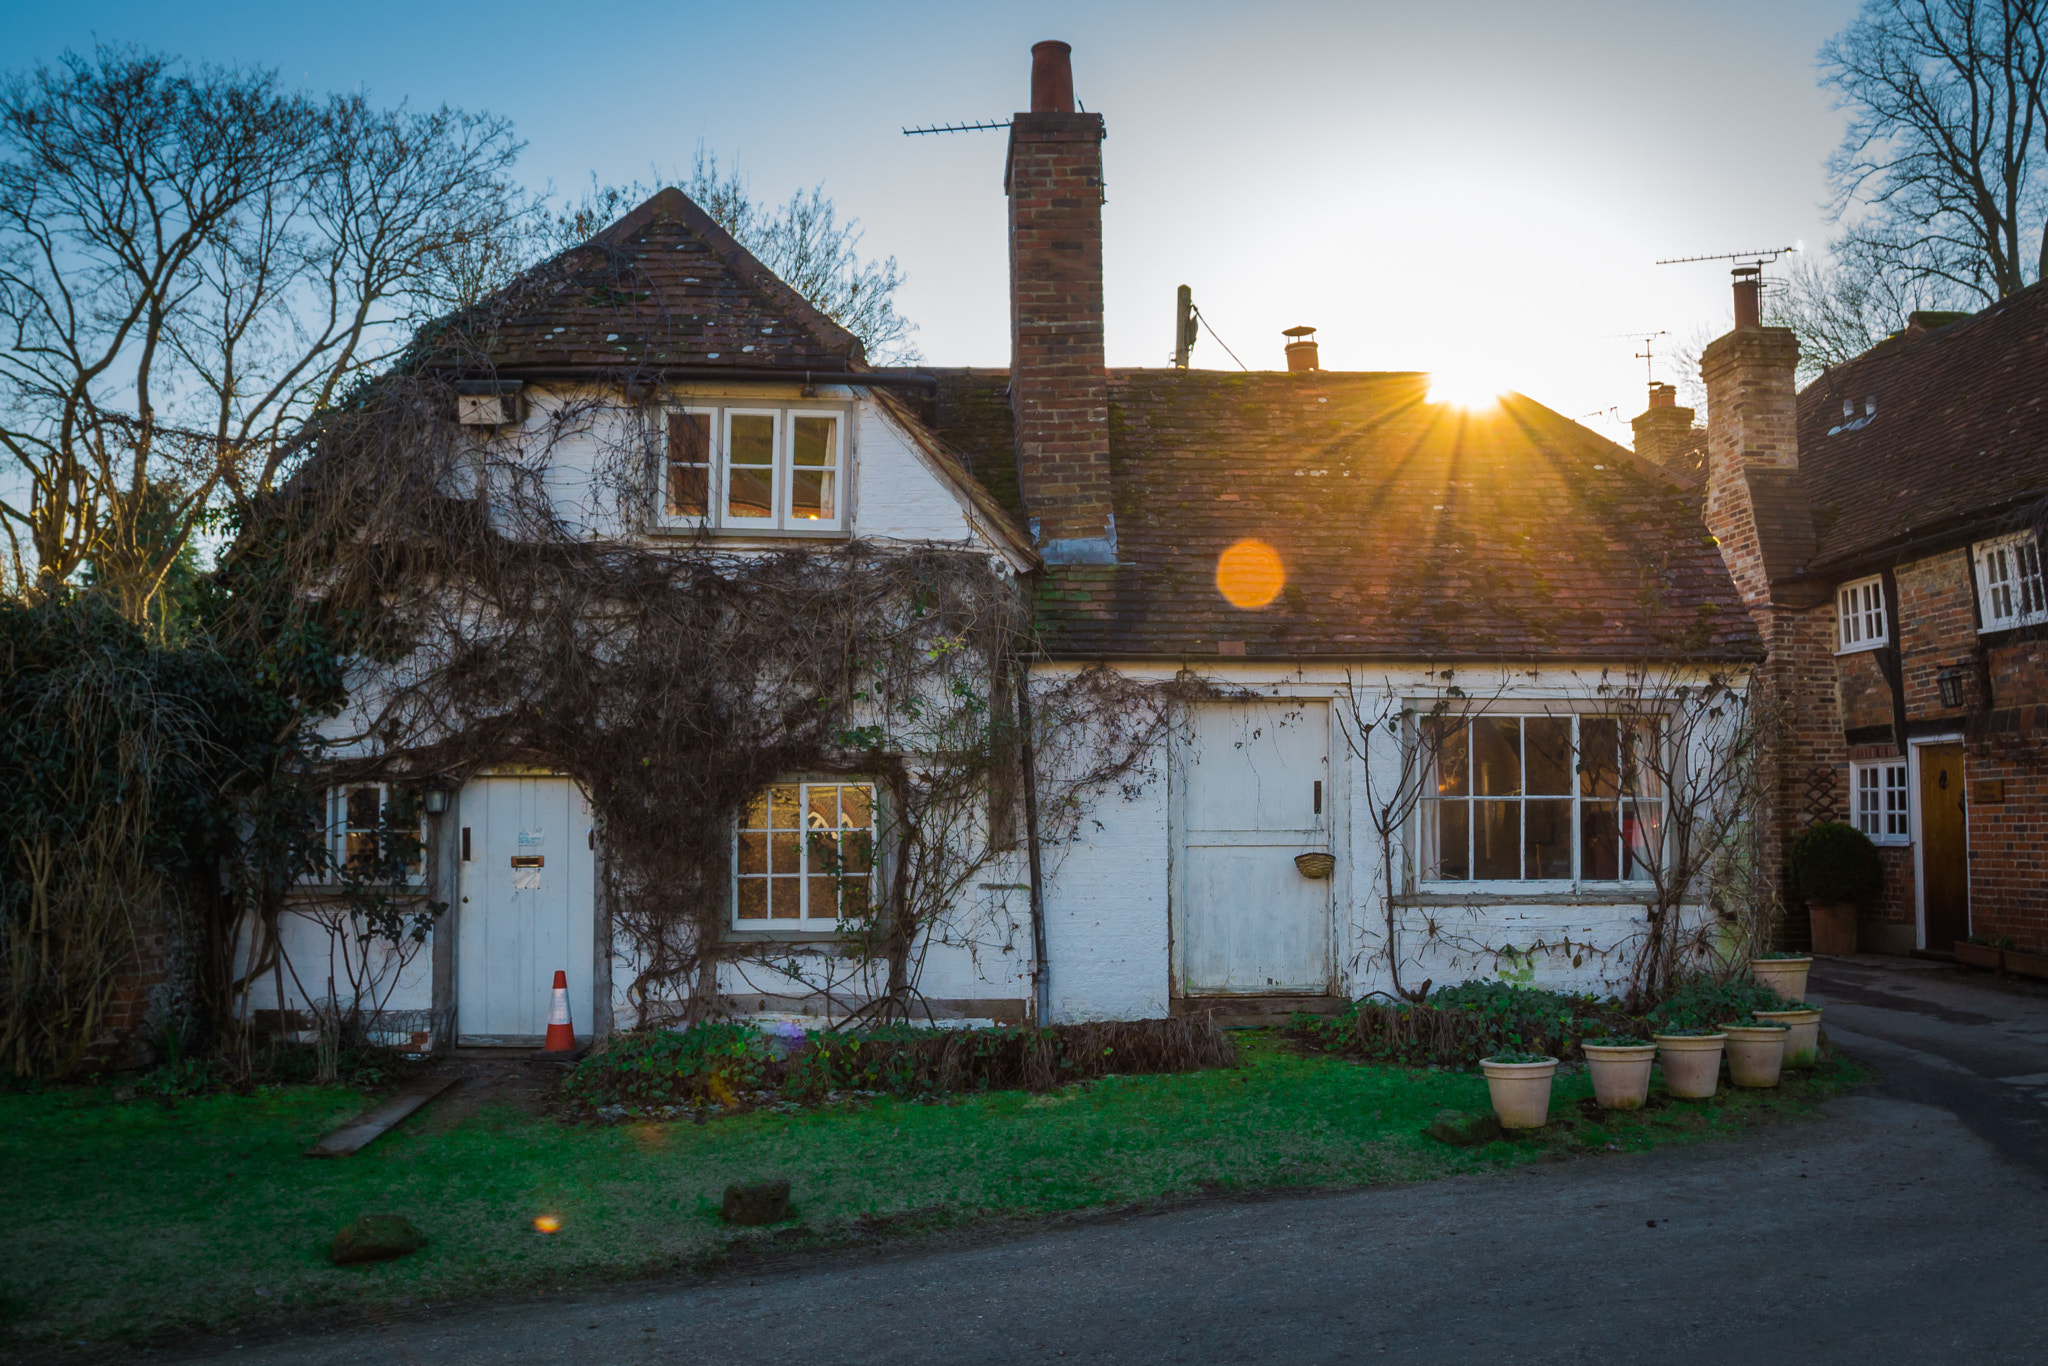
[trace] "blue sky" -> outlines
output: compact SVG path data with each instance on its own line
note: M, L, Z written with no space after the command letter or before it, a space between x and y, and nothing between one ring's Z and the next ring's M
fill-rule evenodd
M1644 374L1628 332L1662 328L1683 339L1727 323L1727 273L1717 265L1652 267L1653 258L1826 239L1824 163L1843 122L1814 80L1813 52L1854 13L1853 0L1697 3L1376 3L708 4L362 3L340 6L106 0L78 6L0 2L0 67L15 68L100 39L139 42L202 60L269 64L311 90L364 88L381 99L487 108L511 117L528 145L521 174L565 188L686 167L698 142L740 166L764 198L819 182L910 275L900 300L933 364L1003 364L1008 357L1001 132L904 138L903 124L1004 116L1027 103L1030 43L1051 36L1072 42L1078 96L1107 119L1105 228L1110 362L1122 366L1165 362L1175 286L1186 282L1222 337L1253 367L1279 367L1283 326L1316 324L1331 368L1459 369L1499 380L1625 440L1626 429L1594 414L1641 410ZM1230 367L1220 349L1205 341L1195 362Z

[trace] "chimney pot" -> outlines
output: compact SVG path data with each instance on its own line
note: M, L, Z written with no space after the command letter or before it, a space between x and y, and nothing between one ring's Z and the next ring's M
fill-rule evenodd
M1648 404L1649 408L1676 408L1676 391L1673 385L1661 382L1652 382L1649 386Z
M1314 338L1315 328L1307 326L1297 326L1283 331L1283 336L1290 338L1285 348L1288 371L1293 372L1315 371L1319 369L1319 348Z
M1031 113L1074 113L1075 109L1071 63L1071 45L1063 41L1046 40L1032 46Z
M1743 266L1732 270L1734 299L1735 327L1739 329L1760 327L1761 267Z

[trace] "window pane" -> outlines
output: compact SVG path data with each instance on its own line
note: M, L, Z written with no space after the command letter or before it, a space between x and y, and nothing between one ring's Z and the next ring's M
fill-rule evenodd
M840 871L839 838L831 829L814 829L805 835L805 871L816 874L832 874Z
M836 518L836 474L831 471L814 471L796 470L792 476L792 516L805 520L831 520Z
M858 918L868 914L870 906L870 890L868 878L849 878L838 880L839 914L842 918Z
M768 837L770 841L770 872L777 874L794 874L801 871L802 856L801 851L803 837L801 833L777 831Z
M380 807L380 791L374 787L362 787L348 791L346 802L346 819L348 828L374 830L379 823Z
M1624 880L1647 879L1656 863L1661 845L1662 813L1661 802L1631 802L1624 805L1623 827L1625 859L1622 876Z
M1470 794L1469 778L1470 740L1469 729L1465 722L1437 719L1426 722L1428 739L1437 756L1437 793L1443 796L1456 796Z
M737 872L743 875L754 874L765 874L768 870L767 835L760 833L742 831L738 837L737 856Z
M808 877L808 917L814 919L833 919L837 914L837 907L839 880L834 876L815 876Z
M772 828L779 830L792 830L801 828L801 806L799 798L799 784L775 785L769 789L771 804Z
M1477 801L1475 815L1473 873L1475 880L1511 880L1520 877L1520 803L1511 801Z
M1619 722L1613 717L1585 717L1580 722L1579 789L1582 796L1592 798L1613 798L1619 794Z
M1587 801L1581 810L1581 879L1592 881L1614 881L1620 876L1620 835L1617 806L1611 801L1595 802Z
M1521 718L1481 717L1472 722L1472 757L1475 794L1482 796L1502 796L1518 794L1521 790L1520 736Z
M801 878L794 876L778 876L770 878L770 919L800 919L802 914L801 907Z
M1625 743L1622 758L1622 782L1625 795L1659 800L1663 795L1660 778L1655 770L1660 761L1658 726L1654 719L1640 718L1627 725L1622 734Z
M737 415L730 416L727 430L728 516L745 519L768 519L774 516L774 447L775 419L770 415Z
M747 804L742 817L742 829L764 830L768 827L768 794L764 791L751 798Z
M1430 801L1423 803L1423 878L1427 880L1468 880L1470 876L1469 844L1470 834L1470 802L1454 801Z
M709 415L698 413L669 413L668 418L668 513L677 516L703 516L708 514L709 480Z
M871 788L864 786L848 786L840 789L841 814L844 829L870 829L873 823L873 794Z
M1571 717L1531 717L1524 720L1524 734L1527 792L1532 795L1568 796L1572 790L1572 750Z
M1572 800L1566 798L1561 800L1532 800L1526 803L1524 814L1524 877L1568 880L1572 875Z
M738 919L767 919L767 881L763 878L743 878L738 882L736 913Z
M829 416L799 416L793 419L792 448L792 463L799 467L829 468L836 464L836 436L837 418Z

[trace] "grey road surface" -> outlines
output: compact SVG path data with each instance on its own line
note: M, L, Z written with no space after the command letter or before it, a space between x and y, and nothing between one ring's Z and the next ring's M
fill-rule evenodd
M238 1366L357 1366L361 1363L516 1363L520 1366L746 1363L1278 1362L1699 1363L2043 1363L2048 1350L2048 993L1971 983L1957 970L1856 960L1824 967L1808 993L1826 1001L1833 1038L1886 1071L1885 1086L1833 1103L1822 1120L1776 1127L1740 1143L1533 1167L1510 1173L1341 1195L1191 1207L1169 1213L1069 1226L990 1245L804 1264L793 1269L403 1319L368 1328L255 1342L202 1358Z

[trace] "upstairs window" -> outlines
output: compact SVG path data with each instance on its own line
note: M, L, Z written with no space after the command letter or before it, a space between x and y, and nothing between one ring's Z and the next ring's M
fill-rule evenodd
M1910 842L1910 822L1907 781L1908 768L1903 760L1858 764L1851 765L1856 827L1876 844L1905 844Z
M836 782L774 784L749 802L736 821L734 853L733 925L741 930L834 929L841 920L865 917L874 903L875 795L873 784Z
M665 446L661 492L661 522L672 527L705 527L732 532L795 533L844 529L847 416L842 409L718 406L676 407L665 412Z
M1844 585L1838 590L1838 654L1880 647L1888 642L1888 625L1881 577L1874 576Z
M2043 568L2038 542L2031 533L2021 533L1978 545L1974 553L1979 579L1979 596L1983 612L1982 631L1994 631L2048 621L2048 585L2044 585Z
M1428 737L1436 760L1422 810L1421 877L1426 882L1591 881L1647 880L1662 837L1663 792L1648 760L1661 739L1654 719L1588 715L1488 716L1432 723Z

